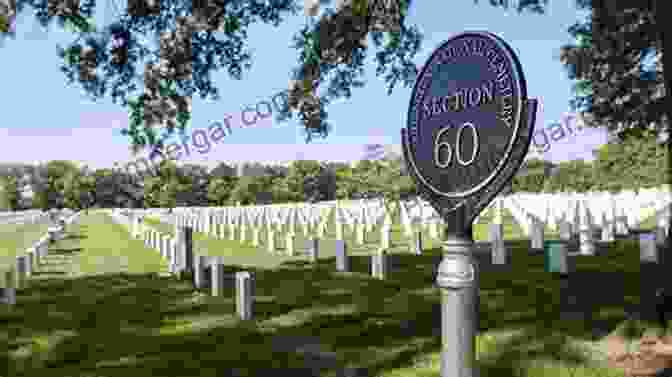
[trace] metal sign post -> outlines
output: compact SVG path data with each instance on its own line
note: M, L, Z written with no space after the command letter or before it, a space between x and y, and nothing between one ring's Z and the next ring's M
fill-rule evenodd
M442 248L444 255L438 268L437 283L442 292L442 340L441 377L477 377L479 372L475 364L475 337L479 321L478 308L479 268L473 254L472 224L476 216L508 185L523 161L531 141L537 105L536 100L527 99L526 86L521 66L515 54L506 42L493 34L485 32L466 32L451 38L434 51L417 78L410 103L406 129L402 129L402 147L408 170L416 182L421 196L435 208L447 224Z

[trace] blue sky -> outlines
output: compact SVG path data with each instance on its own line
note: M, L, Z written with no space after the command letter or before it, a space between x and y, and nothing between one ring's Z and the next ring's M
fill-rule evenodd
M32 9L28 8L17 19L17 39L5 41L0 51L3 116L0 126L0 161L31 162L64 159L80 161L94 167L111 167L114 162L127 163L131 158L128 139L119 134L128 121L127 110L106 99L95 104L86 98L79 86L66 86L65 76L60 72L56 46L73 40L73 36L54 25L43 31L32 15ZM575 10L574 0L552 1L546 15L519 14L491 7L485 0L476 5L470 0L437 1L415 1L409 13L410 22L419 26L425 36L416 64L420 67L441 42L458 33L470 30L487 30L505 39L519 55L527 81L529 97L539 99L541 104L535 128L539 128L560 120L569 109L571 84L558 58L560 46L571 41L566 29L583 16ZM302 158L325 160L354 160L363 157L363 143L400 144L400 128L405 127L407 109L412 88L397 87L388 97L384 80L375 76L374 50L370 50L366 71L367 86L354 90L350 100L332 104L328 109L334 129L329 136L306 145L296 120L276 124L270 118L246 129L236 129L203 155L194 150L185 160L213 167L220 161L284 161ZM231 78L223 71L214 75L215 81L221 91L221 100L214 102L193 98L191 129L204 128L228 114L238 119L243 108L271 97L288 86L291 69L296 65L297 51L290 46L294 34L307 20L301 13L276 27L265 25L253 25L249 31L249 43L253 56L253 64L240 81ZM552 143L545 158L556 161L577 158L591 158L591 149L607 140L605 132L585 132ZM100 25L111 20L109 3L99 0L96 22Z

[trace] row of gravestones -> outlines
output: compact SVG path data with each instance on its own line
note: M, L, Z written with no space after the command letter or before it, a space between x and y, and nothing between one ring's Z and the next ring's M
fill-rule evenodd
M28 211L10 212L0 212L0 224L35 224L49 217L49 213L38 210L26 210Z
M241 242L245 242L248 229L251 230L252 236L251 241L254 248L260 245L261 234L262 230L266 229L266 241L267 251L273 253L277 251L277 236L282 230L271 227L255 227L242 222L238 224L233 223L229 224L220 223L216 219L209 228L196 216L187 216L184 215L175 217L158 216L158 219L167 223L175 223L182 227L187 226L191 227L200 232L205 233L215 238L226 239L226 230L228 227L228 236L229 240L236 240L236 234ZM307 242L306 254L313 261L317 259L317 252L319 240L323 238L326 230L324 227L320 227ZM286 253L290 256L297 256L296 241L296 233L290 230L284 237ZM381 241L381 249L386 250L390 248L391 228L383 225L381 230L382 234ZM357 240L358 244L364 244L366 239L365 224L360 224L356 226ZM337 238L340 238L336 245L346 245L342 238L342 227L337 227ZM303 224L304 235L308 236L310 232L307 224ZM137 226L141 226L141 222L136 222ZM345 252L345 246L343 246L343 252Z
M571 224L567 223L561 224L561 241L544 241L544 224L538 221L531 223L531 250L545 250L546 254L547 270L568 273L574 268L569 257L575 254L572 250L577 235L571 232ZM239 241L245 242L246 225L243 221L239 224L223 224L215 221L209 228L197 216L187 216L183 215L176 218L160 217L164 222L176 222L181 226L188 226L207 234L208 228L211 236L221 239L226 238L225 231L228 227L229 240L236 240L236 235L240 235ZM491 255L489 263L503 266L510 265L511 261L510 251L505 246L503 236L503 227L500 216L494 217L494 224L491 224L490 235ZM372 273L376 274L379 270L384 274L388 265L385 261L387 252L389 248L390 228L383 225L380 229L383 233L380 247L372 258ZM336 227L336 259L338 271L347 271L349 266L346 243L343 239L343 231L337 222ZM309 239L306 249L308 255L311 260L316 260L315 251L320 240L319 235L324 232L318 232L316 237ZM286 235L285 245L289 255L297 255L294 246L294 233L290 232ZM422 232L417 232L411 249L416 254L422 254ZM355 225L352 231L356 233L357 243L362 244L365 237L365 226ZM267 229L268 242L267 247L269 252L275 252L275 230ZM595 250L589 239L583 239L579 244L581 250L586 251ZM259 246L259 229L253 228L252 246ZM499 209L502 210L503 203L499 200ZM308 233L305 226L303 232ZM649 250L646 246L642 250Z
M597 252L593 232L597 230L590 220L589 208L584 202L575 200L567 203L561 217L555 219L547 218L545 222L533 215L533 211L527 211L519 206L510 196L508 205L504 205L504 199L496 199L496 208L506 207L514 214L518 211L519 217L527 217L528 222L524 228L528 229L532 250L546 250L549 271L569 272L572 268L567 256L582 255L593 255ZM247 224L243 221L237 223L223 224L215 220L209 224L198 216L190 215L177 216L177 220L182 226L189 225L204 233L210 232L214 237L224 238L225 228L229 228L229 239L234 240L237 233L240 233L240 241L244 242ZM491 263L497 265L506 265L510 263L510 253L504 245L501 215L499 221L496 216L491 228L489 240L491 244ZM640 252L642 261L658 261L660 258L656 244L662 243L669 227L664 225L658 227L654 234L646 233L640 235ZM618 218L601 227L602 242L614 241L614 229L618 235L626 235L629 229L623 218ZM345 222L352 224L351 230L356 233L356 243L363 244L366 237L367 224L363 222ZM544 227L547 223L552 228L559 228L561 241L544 241ZM381 249L388 250L391 230L388 223L383 222L381 229ZM275 252L275 233L278 231L269 226L267 230L267 248L269 252ZM294 255L295 233L290 230L285 237L286 250L290 255ZM252 226L252 246L259 246L260 229ZM414 245L416 255L422 252L421 232L417 232ZM336 221L336 238L342 241L342 226ZM662 211L659 224L669 224L669 219L665 221L667 212ZM309 223L303 223L304 235L309 232ZM336 255L345 254L345 242L338 242L344 245ZM317 238L324 233L325 227L318 227ZM164 217L163 220L172 222L172 219Z
M630 205L626 216L622 207L617 211L614 201L607 201L588 203L580 198L565 203L566 207L562 214L554 213L540 200L537 208L526 209L534 206L532 197L519 203L514 200L507 207L518 214L517 218L528 218L529 233L533 240L537 239L537 245L543 242L543 224L559 230L561 241L545 241L545 262L548 271L562 272L563 278L559 281L562 294L562 318L589 321L594 311L591 305L581 301L571 286L571 273L575 268L575 260L570 256L583 255L598 255L606 252L604 247L618 238L630 238L638 235L641 269L647 265L648 283L642 282L641 301L644 307L625 310L635 316L649 312L650 307L647 303L652 299L652 294L663 282L652 273L670 261L665 260L665 242L669 234L670 214L669 209L670 203L669 199L659 197L656 202L647 204L641 203L641 207ZM656 226L654 230L643 231L639 229L641 221L647 218L653 206L654 211L653 215L656 219ZM590 214L603 220L597 224L591 221ZM668 267L664 267L659 271L663 271ZM600 209L599 204L605 205Z
M15 263L3 271L1 278L4 287L0 288L0 303L12 306L16 304L16 298L17 290L26 289L29 285L29 280L33 273L38 270L43 263L43 259L48 255L49 245L53 242L64 238L67 226L77 219L80 213L75 213L67 218L56 218L52 215L52 220L56 220L57 225L52 226L48 228L48 233L39 239L34 245L27 249L25 254L16 256Z
M207 208L194 213L196 209L189 209L180 214L169 216L162 215L155 210L142 211L148 216L155 217L168 223L173 223L175 216L181 225L191 224L201 232L205 233L217 238L225 238L224 234L228 228L229 240L235 240L236 235L240 234L240 241L245 242L249 228L251 234L251 244L257 248L264 238L267 250L272 253L276 251L277 235L281 233L286 233L284 239L286 252L291 256L294 252L296 229L296 223L291 221L283 224L263 222L255 223L245 216L236 219L222 214L227 209L219 210L217 214L213 208ZM346 225L359 246L366 243L367 235L374 231L374 224L380 224L380 248L389 249L392 229L392 219L384 213L367 211L372 216L363 216L357 211L348 212L342 207L337 207L335 221L336 239L343 239L343 230ZM326 231L326 217L316 216L297 223L302 229L305 237L310 233L322 240ZM426 221L416 226L417 232L404 228L406 237L411 238L414 234L419 234L423 225L431 238L439 239L439 221ZM413 244L421 243L421 238L412 241L410 249L414 249ZM266 236L261 237L262 230L266 230ZM402 215L405 209L402 204ZM421 250L416 247L416 251ZM240 210L245 208L236 208Z
M625 198L630 197L624 193L616 194L600 193L593 193L589 194L538 194L536 200L534 195L526 194L511 195L503 199L498 199L499 203L506 202L505 207L510 210L528 236L531 226L528 221L542 221L550 227L557 228L559 218L557 212L562 211L566 221L573 222L573 227L591 228L599 225L593 221L593 217L602 217L602 228L614 225L620 226L626 219L626 208L619 204L618 215L615 207L621 197ZM430 221L435 219L440 221L432 209L422 211L423 205L416 204L414 209L419 209L426 214L420 216L407 209L406 205L400 202L400 220L406 235L410 236L412 232L410 223L420 223L425 224L432 238L438 238L438 221ZM627 220L628 224L639 216L641 220L646 201L646 195L640 193L637 200L633 200L637 208L633 207L631 202L627 210ZM214 210L210 207L198 211L195 216L204 223L204 227L208 233L210 222L208 216L212 215ZM599 198L611 198L610 206L614 207L608 211L606 207L601 212L599 206L595 206ZM663 202L663 192L648 192L648 202ZM344 220L348 225L357 226L361 223L370 224L371 220L364 221L352 217ZM195 209L188 209L186 216L193 216ZM392 222L385 219L382 225L390 226ZM530 219L525 213L531 214L536 219ZM539 209L547 214L539 215ZM335 221L344 218L340 215ZM236 221L242 225L243 221ZM551 207L554 214L550 213ZM231 221L227 220L227 226ZM290 233L294 231L290 227ZM222 211L227 212L226 208Z
M193 283L196 288L202 288L206 286L206 278L209 268L212 295L217 296L222 294L225 278L223 274L224 264L221 257L193 256L192 240L193 229L198 226L194 219L186 219L184 226L178 225L178 241L176 242L169 236L161 233L144 225L141 231L147 247L156 249L172 265L171 272L187 270L187 266L192 265ZM239 319L251 319L253 311L254 289L254 278L253 273L246 271L235 273L236 289L236 311ZM386 251L380 248L377 253L371 256L371 273L373 278L385 279L390 266ZM336 240L336 270L340 272L346 272L350 270L349 259L346 252L346 243L342 240ZM319 254L319 240L314 238L308 241L308 252L312 260L316 261ZM497 240L502 241L502 224L493 224L491 235ZM510 258L499 259L499 255L493 254L493 264L503 264L510 263ZM504 246L503 242L494 242L493 252L503 253ZM568 265L565 257L564 265L559 265L559 272L568 272ZM564 242L558 242L559 248L566 250ZM183 244L182 248L175 247L176 244ZM131 230L130 221L126 220Z
M381 228L382 234L380 246L371 257L371 274L375 277L384 278L390 266L388 255L390 235L391 230L383 224ZM490 262L494 265L510 265L510 255L504 245L503 232L503 227L501 223L493 225L490 232L491 250L491 258ZM222 239L226 238L225 229L228 229L229 240L236 240L236 235L240 235L238 241L245 242L246 224L222 224L215 221L210 229L210 235L216 238ZM347 252L347 242L342 238L343 233L338 224L336 224L336 238L335 242L336 258L336 269L340 272L349 272L349 260ZM207 234L207 229L197 216L182 216L176 218L162 217L158 219L167 222L176 222L181 226L187 226ZM306 253L311 260L316 262L320 238L314 237L307 240ZM410 249L417 255L421 255L423 250L422 241L422 232L418 231L413 239L413 244ZM353 230L358 244L363 244L365 238L365 227L355 225ZM294 246L294 234L290 232L286 237L285 243L290 255L297 255ZM267 228L268 241L267 245L269 253L275 251L275 231ZM536 232L532 244L534 248L543 248L543 227L541 232ZM565 259L556 263L561 272L567 272L568 265L565 252ZM258 246L259 229L253 229L253 235L252 242L253 246ZM566 248L562 241L548 244L556 244L561 254ZM318 232L318 236L322 234Z
M15 217L20 216L27 216L40 214L44 214L47 213L43 211L38 209L27 209L29 210L13 211L4 211L0 212L0 220L7 218Z
M528 235L531 227L530 221L542 221L551 228L557 229L560 222L569 222L581 232L586 232L586 236L590 236L591 230L597 228L602 229L602 242L609 242L614 240L614 230L620 235L626 235L629 228L637 228L641 222L653 214L670 204L670 200L654 193L648 195L649 200L644 200L647 196L642 195L636 205L630 203L617 204L616 195L600 193L577 195L573 198L559 196L557 201L543 200L549 196L542 194L536 199L531 195L523 195L507 198L508 203L507 207L521 224ZM661 223L670 220L660 216L658 226L664 228L670 225Z
M191 241L186 242L186 237L191 238L192 229L206 231L196 217L181 217L177 226L178 232L184 239L182 253L177 252L177 243L170 236L164 235L144 225L137 228L143 236L148 247L158 250L162 257L168 260L172 273L187 270L187 266L192 266L189 270L193 272L194 285L199 288L204 287L207 270L210 269L212 289L213 295L220 295L223 288L222 272L223 266L221 259L205 256L198 256L194 259ZM532 250L545 250L547 255L545 259L548 271L555 271L566 274L574 270L571 255L581 255L581 251L573 254L570 250L582 245L570 222L559 223L561 240L543 241L543 222L531 222ZM496 216L490 228L490 234L492 265L511 265L510 253L503 241L503 226ZM252 292L253 278L250 272L245 271L236 276L238 310L239 318L249 318L251 312ZM388 272L390 266L386 249L380 248L371 258L371 273L373 277L384 279ZM345 240L336 240L336 271L347 273L350 269ZM658 246L655 238L640 236L640 245L642 260L649 258L656 253ZM307 253L312 261L317 261L319 253L319 239L313 237L307 241ZM216 224L212 229L216 237L223 238L223 227ZM230 235L236 235L236 226L229 223ZM421 252L421 237L417 237L417 251ZM132 221L128 217L125 221L129 226L129 230L133 229L131 225ZM660 211L659 216L665 216L667 211ZM136 216L136 224L142 224ZM586 250L585 245L581 250ZM659 232L667 230L659 229Z
M128 216L118 211L114 210L109 213L115 222L125 227L134 239L141 238L147 248L157 250L162 258L167 262L171 274L181 276L186 273L191 273L195 288L204 288L207 270L210 270L211 294L215 296L223 296L226 282L230 275L225 273L225 265L221 260L202 255L193 255L193 229L189 227L176 227L175 237L161 233L142 223L142 216ZM244 320L252 318L253 309L254 285L254 276L252 272L246 271L241 271L234 274L236 285L236 310L239 318Z
M568 207L557 217L548 217L543 221L532 213L535 211L527 211L525 207L513 202L509 207L514 212L518 212L519 216L528 219L528 228L534 249L543 243L543 229L545 225L559 230L560 239L566 241L571 249L567 251L570 256L577 255L597 255L596 239L599 238L602 243L614 242L615 236L626 237L632 233L629 223L635 228L639 222L632 218L628 221L625 216L615 216L616 211L615 207L602 209L601 213L595 209L602 219L601 224L597 225L592 222L589 207L586 202L581 200L568 203ZM640 261L645 262L661 263L662 257L661 253L663 244L669 232L670 224L670 214L667 209L669 204L656 207L654 214L656 221L656 228L651 231L638 231L640 251Z
M391 246L391 227L383 223L381 227L381 242L374 255L371 256L371 275L378 278L384 278L388 269L388 252ZM244 242L247 230L245 223L237 224L233 223L229 224L214 222L209 235L215 238L226 239L225 229L228 228L228 240ZM342 225L337 223L335 244L336 268L338 272L349 272L350 267L347 251L347 243L344 239ZM311 262L317 262L319 255L319 244L324 239L325 227L321 229L306 241L305 252ZM203 224L197 217L185 216L174 219L163 219L175 221L182 227L188 226L200 232L208 234ZM360 223L351 228L357 244L362 245L366 243L366 225ZM285 246L288 256L294 256L298 254L295 245L296 234L290 231L285 237ZM267 251L271 253L276 252L276 230L266 228ZM415 237L414 250L416 254L422 254L422 235L419 231ZM252 227L252 244L255 248L259 246L260 233L261 229ZM308 226L304 226L304 235L309 236Z
M579 205L588 209L588 221L592 224L604 226L614 222L623 222L630 227L634 228L643 220L670 203L671 199L669 191L658 189L644 189L637 194L627 191L617 193L601 192L573 193L550 194L546 193L540 194L519 194L511 196L507 199L517 208L521 208L548 223L558 220L558 211L567 212L568 209L576 213ZM516 219L522 222L526 220L523 216Z
M225 264L222 257L217 257L202 255L194 255L193 242L193 228L190 224L176 226L175 237L160 232L142 223L140 217L127 217L117 212L111 212L114 221L124 226L134 238L142 238L146 247L157 250L162 258L168 263L170 273L177 275L191 273L195 288L205 288L208 284L208 274L212 296L221 296L225 288L226 281L233 276L236 282L236 309L239 319L251 319L254 296L254 272L246 271L237 272L233 275L224 273ZM388 254L381 248L376 254L371 256L371 274L373 278L385 279L389 268ZM350 272L350 266L344 241L336 239L336 267L338 272ZM312 262L317 262L319 258L319 240L314 238L307 241L308 254ZM133 221L140 222L141 226L133 227Z
M367 233L371 233L376 226L380 225L382 243L380 247L384 247L392 228L392 219L387 210L376 201L362 202L362 209L357 209L353 206L348 206L329 204L311 204L290 206L222 207L218 208L206 207L197 209L193 208L185 208L174 211L173 215L179 218L196 218L200 226L201 231L215 235L224 230L212 230L212 224L223 224L227 227L235 226L252 230L251 239L253 245L258 246L260 236L259 231L264 228L275 233L286 233L290 235L288 244L293 245L291 234L296 234L296 227L301 225L305 236L309 232L315 233L320 239L325 234L328 220L333 216L336 223L337 239L344 226L356 230L358 243L363 244ZM173 223L173 218L160 214L166 210L156 209L134 212L154 217L162 218L167 222ZM433 239L439 237L439 221L429 221L423 225ZM272 241L268 243L269 248L276 242Z
M232 241L247 242L248 228L252 235L250 240L253 247L258 247L262 243L262 239L265 239L266 250L270 253L277 253L277 239L282 230L270 227L256 226L242 222L237 224L233 223L226 224L215 221L210 228L209 232L202 221L196 216L183 216L171 221L177 221L180 226L190 226L201 232L218 239L226 239L228 234L228 239ZM367 236L374 229L362 223L355 224L350 228L358 245L364 245L367 241ZM291 229L284 235L284 242L285 250L288 256L292 256L296 254L296 231ZM307 224L302 224L303 235L311 238L311 242L317 242L325 237L326 231L326 226L319 226L313 233ZM391 247L391 243L392 227L388 224L383 224L380 228L380 248L386 250ZM336 240L343 241L344 236L343 225L337 222L335 226L336 236ZM265 238L262 235L265 230ZM164 221L169 219L164 218Z
M381 229L382 234L380 246L371 257L371 272L374 277L384 278L389 269L388 252L390 245L390 236L391 230L383 225ZM490 235L492 264L505 265L510 263L510 255L504 245L502 224L493 224ZM220 239L226 238L225 229L228 228L228 240L246 241L245 235L246 231L244 224L221 224L215 223L210 235ZM343 233L337 223L336 228L335 250L336 258L336 269L340 272L349 272L349 262L347 250L347 243L343 238ZM320 238L321 232L306 241L306 253L310 260L314 262L318 259ZM200 232L205 232L203 225L196 217L183 217L178 220L180 226L193 228ZM422 232L418 231L413 239L412 251L417 255L421 255L423 250L422 239ZM292 232L285 236L285 245L289 256L297 255L294 245L295 236ZM356 226L353 230L357 244L364 244L366 238L363 226ZM267 251L274 252L276 244L274 230L267 230ZM532 244L535 249L544 244L543 237L543 232L535 232ZM259 246L259 229L253 229L252 246Z
M515 203L512 197L507 197L513 201L505 205L505 198L497 199L491 209L495 214L490 229L489 239L491 247L491 264L496 265L510 265L510 251L505 246L503 236L502 214L504 207L514 211L518 209L528 221L527 226L531 243L530 249L534 251L544 251L547 271L555 271L563 273L570 273L574 268L570 257L578 255L595 255L597 251L594 232L600 232L601 242L610 242L615 240L614 235L627 236L630 230L624 217L615 217L601 227L596 227L590 220L590 211L585 202L578 201L566 202L567 207L558 218L549 218L543 221ZM640 257L643 262L661 263L661 246L667 235L670 223L669 212L659 207L657 214L657 228L651 232L639 232ZM245 241L245 224L223 224L215 222L211 230L213 237L224 238L225 225L229 230L229 240L235 240L236 230L240 232L240 241ZM182 216L177 219L183 225L190 225L202 232L208 231L201 220L196 216ZM336 229L338 244L337 249L337 261L346 257L338 258L339 254L345 254L345 243L342 239L342 230L337 222ZM389 247L390 228L383 223L380 249L384 251ZM544 241L544 229L546 225L559 231L560 240ZM353 228L358 244L363 244L365 237L365 225L355 224ZM412 248L416 254L422 254L422 232L416 232ZM293 252L294 236L290 231L286 236L286 244L291 256ZM269 240L267 244L269 251L274 250L274 241L273 230L268 230ZM253 229L252 245L258 247L259 229ZM304 234L308 228L304 226Z
M380 223L391 227L391 220L384 206L374 200L358 202L361 209L357 209L357 203L340 204L336 203L318 204L261 206L239 207L187 207L176 209L173 214L185 216L197 216L208 233L213 219L219 219L218 222L239 223L247 222L249 227L253 223L258 227L265 226L270 227L288 223L292 225L289 232L294 232L293 219L308 227L316 227L318 231L325 226L325 211L335 215L335 220L351 226L361 225L370 232L373 224ZM661 202L665 193L659 189L652 189L637 195L627 192L615 194L599 192L582 194L572 193L544 194L514 194L506 197L506 207L510 210L525 232L529 234L528 219L516 210L517 202L530 207L528 211L547 223L551 220L533 209L549 207L552 203L564 211L575 210L569 207L578 201L587 201L590 206L590 212L596 212L594 204L605 198L610 199L612 205L618 204L619 217L614 211L612 218L627 216L628 222L644 207L647 201ZM441 220L436 212L425 201L417 200L397 203L400 210L400 221L406 235L411 236L410 223L423 224L433 238L438 238L438 228ZM144 213L151 215L156 215L166 210L150 209ZM270 222L274 224L259 224Z

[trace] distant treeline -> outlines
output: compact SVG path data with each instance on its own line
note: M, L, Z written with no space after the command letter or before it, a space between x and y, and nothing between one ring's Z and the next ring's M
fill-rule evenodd
M69 161L52 161L43 165L0 164L0 208L15 210L34 208L43 209L63 207L76 208L103 207L144 207L209 206L264 204L382 197L393 201L416 196L416 185L407 174L405 164L401 156L393 155L377 160L362 160L353 167L345 163L298 160L288 167L268 166L257 163L246 166L241 177L237 175L236 168L222 163L209 172L204 166L192 165L177 166L169 161L162 162L150 175L146 174L139 178L118 169L105 169L89 170ZM577 160L553 164L547 161L531 159L525 162L524 174L517 175L512 182L512 192L557 192L616 191L660 186L669 182L664 147L651 138L633 138L621 143L607 144L595 151L595 159L590 162Z
M650 137L637 138L633 137L619 143L614 142L605 144L594 152L594 160L589 162L581 160L575 160L552 164L546 161L532 159L527 161L528 175L521 175L514 178L512 187L514 192L573 192L606 191L614 192L644 188L657 187L670 182L669 169L664 146L656 142L656 138Z
M116 169L100 169L92 170L79 167L71 161L52 161L40 166L10 164L0 165L0 186L4 187L0 194L0 208L16 210L30 208L50 208L129 207L136 208L147 207L208 206L261 204L367 198L382 196L392 199L402 198L414 195L414 184L405 173L402 158L395 157L378 160L363 160L353 167L345 163L296 160L288 167L263 165L258 163L245 166L242 177L238 175L235 167L222 163L210 171L202 166L187 164L180 166L165 160L150 174L145 174L141 177Z

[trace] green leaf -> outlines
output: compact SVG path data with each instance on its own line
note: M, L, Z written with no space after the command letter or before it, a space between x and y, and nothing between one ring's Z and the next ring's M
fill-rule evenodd
M353 3L353 14L362 17L367 17L368 13L368 1L366 0L354 0ZM375 1L379 1L377 0L372 0Z
M80 15L68 15L64 17L64 26L67 31L74 32L80 32L84 33L91 32L96 32L95 24L92 18L87 19Z
M234 17L226 17L224 21L224 29L225 33L232 33L236 31L240 28L240 23L238 18Z
M396 31L394 32L390 32L386 33L389 37L388 42L385 48L394 49L398 48L401 41L401 36L400 32Z
M8 16L4 14L0 14L0 33L8 33L10 30L11 25L9 20Z

